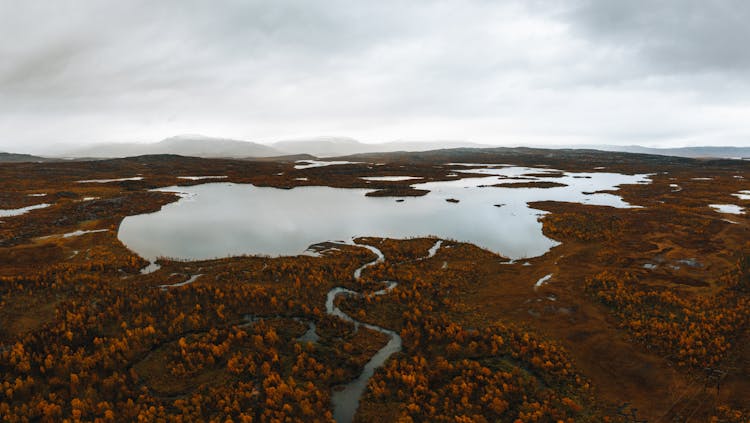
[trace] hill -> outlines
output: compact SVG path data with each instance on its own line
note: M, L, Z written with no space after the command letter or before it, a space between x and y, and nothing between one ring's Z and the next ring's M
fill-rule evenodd
M201 135L180 135L164 139L159 142L151 144L145 143L115 143L99 144L69 152L65 156L76 157L109 158L164 154L173 154L209 158L234 158L279 156L284 154L273 148L262 144L246 141L209 137Z
M636 145L626 146L602 145L590 145L571 147L577 149L584 148L605 151L612 151L632 153L692 158L718 158L741 159L746 159L750 158L750 147L720 146L706 146L688 147L666 148L659 148L645 147Z
M55 161L58 159L54 159L37 156L26 154L18 154L14 153L0 152L0 163L8 163L31 162L46 162Z
M491 147L486 145L462 141L427 141L423 142L397 141L373 144L363 143L351 138L341 137L319 137L315 138L282 141L272 144L273 148L288 154L308 154L320 157L332 157L359 154L403 151L408 152L416 152L450 148L474 148Z

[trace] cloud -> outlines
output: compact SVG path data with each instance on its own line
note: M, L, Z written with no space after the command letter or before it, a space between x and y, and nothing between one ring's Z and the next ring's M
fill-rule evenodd
M670 0L657 2L642 0L622 2L606 2L587 0L571 11L571 16L578 27L587 37L610 45L610 48L622 49L634 55L652 70L669 74L717 73L725 75L747 73L750 69L750 53L745 44L750 37L750 26L746 25L750 17L750 4L741 0L727 0L710 2L698 0Z
M562 1L502 2L445 0L404 2L296 1L80 1L69 4L57 2L0 2L0 34L6 42L0 44L0 150L43 152L62 143L152 140L186 132L263 141L328 134L348 135L372 142L399 139L462 139L502 144L591 142L647 144L651 145L747 143L749 63L744 41L750 38L745 24L750 8L740 1L708 2L695 1L635 2Z

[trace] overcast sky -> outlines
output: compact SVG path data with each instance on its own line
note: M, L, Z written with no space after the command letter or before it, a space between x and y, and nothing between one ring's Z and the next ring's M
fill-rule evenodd
M600 143L657 146L710 145L750 145L750 2L745 0L601 1L295 1L94 1L0 0L0 150L40 152L67 144L118 141L154 141L185 132L266 142L284 139L327 135L350 136L365 142L401 140L463 140L503 145Z

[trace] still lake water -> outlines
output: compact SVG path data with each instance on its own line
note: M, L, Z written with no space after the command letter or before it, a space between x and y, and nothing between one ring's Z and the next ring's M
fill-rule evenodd
M550 200L619 207L630 207L620 197L610 194L591 194L595 191L616 189L619 184L649 183L648 175L624 175L609 173L567 173L562 177L534 177L534 181L554 181L568 186L552 188L504 188L481 186L502 183L528 182L528 180L508 179L529 173L550 172L552 170L515 167L481 169L486 176L443 182L414 183L414 188L431 190L425 197L405 197L401 203L390 197L365 197L366 189L346 189L326 187L297 187L289 190L232 183L212 183L186 187L161 188L161 191L180 192L183 198L154 213L125 217L117 234L122 242L132 250L150 261L161 256L185 259L206 259L246 254L253 255L288 256L302 254L312 244L333 240L349 240L358 236L401 238L432 236L471 243L512 259L540 256L558 243L543 235L538 218L543 212L529 208L526 202ZM456 204L446 199L460 200Z

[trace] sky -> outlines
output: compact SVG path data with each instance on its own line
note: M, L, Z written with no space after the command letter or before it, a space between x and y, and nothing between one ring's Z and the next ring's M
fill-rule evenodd
M70 146L106 142L153 142L176 134L192 133L262 142L323 136L348 136L369 143L400 140L459 140L501 145L634 144L657 147L708 145L750 145L750 3L744 0L514 1L466 0L426 1L277 0L271 1L180 0L146 1L70 0L0 1L0 151L41 153Z

